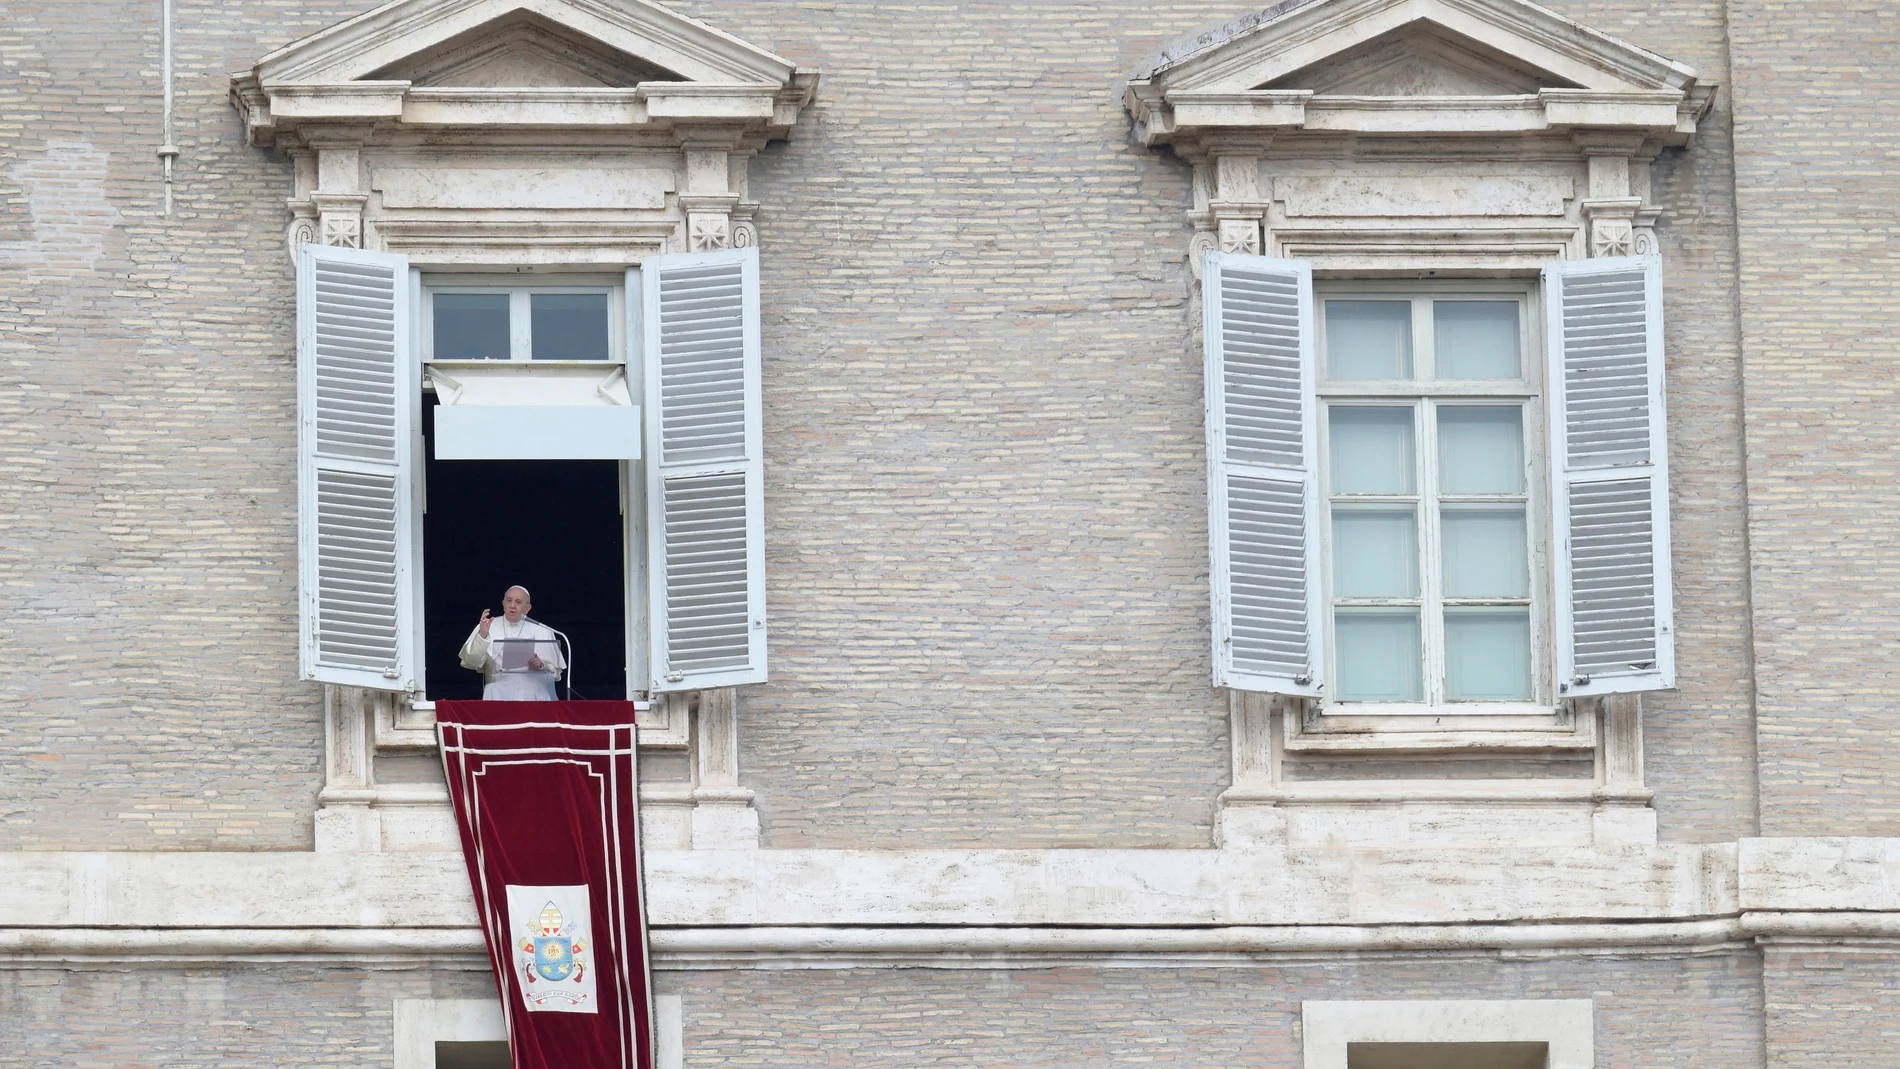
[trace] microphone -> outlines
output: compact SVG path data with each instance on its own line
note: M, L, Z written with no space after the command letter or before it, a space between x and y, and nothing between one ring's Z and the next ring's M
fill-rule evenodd
M522 618L545 628L556 635L561 641L565 642L567 647L565 680L567 693L567 700L573 700L572 680L574 672L574 659L571 640L565 633L531 617L526 615Z

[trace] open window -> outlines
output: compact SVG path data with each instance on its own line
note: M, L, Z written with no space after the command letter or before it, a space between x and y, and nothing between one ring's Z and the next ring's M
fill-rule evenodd
M600 698L755 682L765 677L758 261L755 249L651 256L619 277L538 279L486 285L478 278L412 275L405 256L307 244L301 249L299 358L302 401L303 669L306 678L451 698L471 688L455 656L480 610L512 583L532 589L551 623L573 636L577 696Z

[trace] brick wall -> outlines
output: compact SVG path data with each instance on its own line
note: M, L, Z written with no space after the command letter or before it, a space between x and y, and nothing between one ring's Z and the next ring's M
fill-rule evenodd
M496 988L485 961L472 961L465 969L381 968L287 964L185 968L133 968L25 969L0 972L0 1067L7 1069L105 1069L347 1066L385 1069L393 1063L393 1002L398 998L493 999Z
M1171 156L1133 146L1117 102L1124 79L1163 43L1241 9L1209 4L837 5L820 18L777 4L699 3L690 9L721 25L755 27L786 54L826 70L821 99L795 138L754 165L767 287L768 507L775 681L746 693L741 737L746 781L758 787L768 845L1044 844L1196 845L1207 841L1212 796L1226 783L1224 705L1209 687L1200 357L1190 346L1191 284L1183 259L1189 171ZM1650 767L1665 837L1714 841L1752 832L1754 808L1733 280L1734 245L1724 96L1692 156L1666 155L1656 185L1665 208L1681 691L1646 700ZM1721 7L1714 3L1559 5L1563 11L1724 78Z
M1900 481L1900 377L1895 374L1900 301L1900 106L1900 11L1884 1L1792 5L1744 0L1730 5L1736 101L1737 201L1742 228L1741 304L1747 402L1748 474L1764 833L1900 835L1900 721L1891 712L1900 693L1900 599L1893 593L1900 576Z
M0 626L0 849L75 846L122 849L307 847L320 768L319 689L295 680L295 404L291 273L282 237L288 163L248 148L226 98L228 75L268 50L367 6L266 3L178 5L178 210L161 216L158 6L138 3L10 5L0 40L0 204L0 586L10 604Z
M683 996L687 1066L745 1065L851 1067L1059 1066L1074 1069L1132 1064L1209 1069L1290 1069L1300 1063L1299 1003L1306 999L1594 998L1597 1065L1606 1069L1756 1069L1762 1065L1759 958L1749 953L1678 956L1508 959L1487 955L1415 955L1216 969L1131 969L747 971L656 974L657 992ZM391 1064L395 998L492 998L487 971L272 964L187 968L31 969L0 973L0 1068L28 1069L76 1067L385 1066ZM1863 1061L1788 1064L1877 1065Z
M1133 146L1118 98L1126 76L1168 39L1239 12L1230 2L891 5L702 0L682 9L825 71L822 95L790 144L770 147L753 165L765 271L769 566L775 681L744 696L741 757L771 845L1202 845L1227 774L1225 707L1209 679L1200 365L1184 253L1189 170L1172 156ZM291 277L282 241L287 163L246 145L225 97L227 73L368 4L180 3L178 214L159 218L156 11L144 3L12 7L0 108L0 284L0 579L16 606L0 623L0 848L308 847L321 737L317 688L295 681L295 515ZM1693 153L1658 168L1667 219L1682 691L1649 701L1650 768L1666 837L1725 840L1753 827L1736 392L1725 113L1717 112ZM1719 4L1561 4L1565 12L1723 76Z
M1773 1069L1885 1069L1895 1064L1895 1050L1900 1047L1900 1000L1895 997L1895 976L1900 974L1900 957L1889 947L1842 952L1770 946L1763 954L1762 979L1768 1068Z
M1048 1066L1066 1069L1143 1065L1205 1069L1295 1069L1301 1064L1300 1001L1310 999L1595 999L1595 1062L1601 1069L1757 1069L1762 1063L1759 960L1752 955L1515 960L1487 956L1419 955L1229 969L1066 969L984 972L917 970L662 975L662 988L682 993L689 1067L763 1063L778 1067L947 1067Z

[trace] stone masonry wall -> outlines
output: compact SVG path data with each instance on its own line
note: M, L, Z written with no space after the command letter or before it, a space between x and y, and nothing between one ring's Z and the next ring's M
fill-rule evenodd
M367 5L183 3L177 4L178 173L176 214L161 216L159 34L157 4L9 3L0 37L0 555L0 586L9 601L0 632L0 848L307 848L320 772L320 689L297 681L294 294L283 234L288 162L248 147L226 96L229 75L280 44L341 19Z
M1200 356L1189 344L1196 309L1185 262L1188 168L1132 143L1119 100L1124 79L1169 39L1244 11L1229 1L915 4L696 0L681 9L825 72L821 97L789 144L770 147L753 165L765 273L768 568L774 679L742 697L742 765L772 846L1202 846L1227 772L1225 705L1209 680ZM320 695L295 678L294 308L283 234L287 163L244 144L225 81L268 51L370 5L179 0L179 211L159 218L156 5L12 5L0 45L0 350L0 583L15 599L0 628L0 848L307 848L319 772ZM1737 424L1726 112L1717 110L1692 153L1659 166L1669 290L1681 691L1647 701L1651 775L1666 837L1720 841L1752 830L1753 787ZM1719 3L1561 2L1565 13L1724 77Z
M1134 146L1117 99L1127 76L1166 42L1244 9L1209 2L1004 5L836 3L821 15L773 3L698 2L690 10L716 23L766 35L780 51L826 71L820 99L794 140L756 162L767 314L768 547L775 679L743 696L741 739L745 779L759 790L767 845L1199 845L1226 769L1224 704L1209 686L1200 356L1189 336L1199 306L1184 261L1189 170L1171 156ZM1658 168L1668 286L1680 691L1645 699L1650 768L1665 838L1717 841L1752 832L1754 807L1733 279L1734 247L1724 93L1690 156L1669 153ZM1719 3L1558 3L1561 12L1725 78Z
M1729 4L1736 98L1737 202L1742 228L1741 305L1747 403L1748 474L1760 735L1763 833L1900 835L1900 657L1900 479L1900 219L1900 105L1900 10L1882 0L1795 5L1744 0Z
M1135 1064L1200 1069L1291 1069L1299 1064L1301 999L1594 998L1596 1065L1621 1069L1758 1069L1762 1064L1759 958L1752 954L1720 953L1700 956L1552 959L1425 955L1214 969L1133 968L1002 971L895 969L657 973L656 991L682 995L688 1067L756 1065L910 1069L942 1067L1051 1066L1079 1069ZM479 998L493 995L486 971L398 970L280 964L194 969L101 968L0 972L0 1069L65 1069L69 1067L388 1066L391 1058L395 998Z
M1900 974L1900 959L1891 946L1839 952L1826 949L1770 946L1763 953L1762 974L1767 1065L1774 1069L1881 1069L1894 1065L1896 1042L1900 1035L1900 1003L1894 996L1894 977Z
M94 967L75 969L31 968L0 972L0 1069L93 1069L340 1066L385 1069L393 1063L393 1002L400 998L469 999L495 997L496 988L485 959L471 959L466 968L376 968L275 963L192 968Z
M1675 958L1510 959L1487 956L1372 956L1236 969L1066 969L988 972L894 971L662 974L661 987L682 993L688 1067L764 1063L777 1067L1059 1067L1077 1069L1130 1065L1212 1069L1297 1069L1301 1064L1300 1001L1311 999L1595 999L1595 1064L1606 1069L1758 1069L1762 1062L1759 960L1749 953Z

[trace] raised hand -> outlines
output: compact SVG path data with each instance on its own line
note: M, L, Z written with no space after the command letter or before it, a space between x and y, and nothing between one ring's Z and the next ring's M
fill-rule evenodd
M491 615L490 610L484 609L478 623L478 631L483 638L489 638L491 620Z

